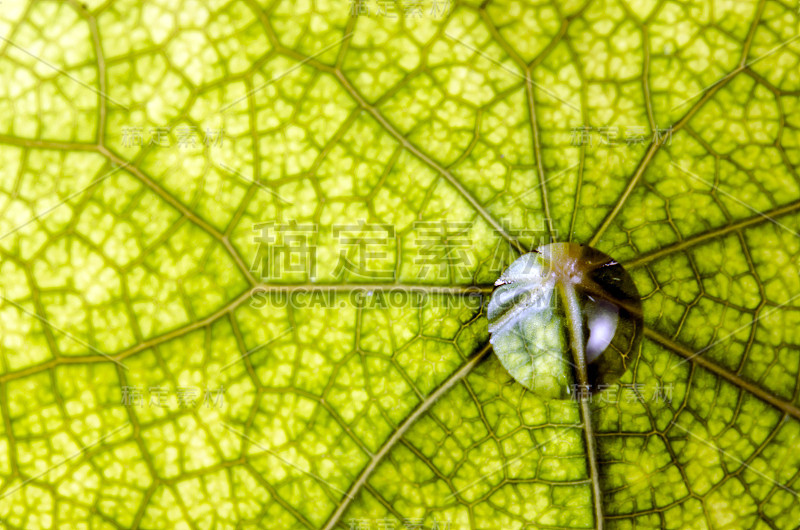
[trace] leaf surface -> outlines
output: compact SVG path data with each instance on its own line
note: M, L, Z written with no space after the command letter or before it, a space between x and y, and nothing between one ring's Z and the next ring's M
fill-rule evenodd
M0 13L0 409L0 522L7 528L336 528L451 524L452 528L594 528L593 489L600 488L606 528L791 528L800 518L797 439L800 434L800 275L800 183L799 14L788 2L456 2L438 16L409 17L357 16L343 2L50 2L4 2ZM543 239L591 244L625 265L642 295L645 330L637 362L625 375L617 397L591 403L599 476L591 475L581 416L574 402L538 398L511 378L488 347L487 317L471 300L476 290L488 295L499 270ZM315 225L316 279L305 270L261 278L256 224ZM341 253L332 228L360 221L393 226L394 235L366 278L337 268ZM461 223L461 263L439 254L420 261L419 228L443 222ZM224 388L224 407L176 406L179 388ZM186 131L225 130L221 143L187 145ZM382 304L376 300L391 289L423 296L425 303ZM326 303L287 304L279 295L303 296L322 284ZM166 127L165 142L130 143L131 128L141 128L147 138ZM145 388L144 406L122 404L123 388ZM152 406L153 387L169 390L172 405ZM587 129L591 144L575 145L575 128ZM653 399L669 387L672 399Z

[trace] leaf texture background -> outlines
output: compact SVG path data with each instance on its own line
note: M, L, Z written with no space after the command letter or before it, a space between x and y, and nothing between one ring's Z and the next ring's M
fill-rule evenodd
M399 1L384 15L352 16L350 1L96 1L4 0L0 13L0 528L350 528L363 527L540 528L593 528L592 481L600 482L606 528L794 528L800 520L800 331L800 176L800 20L795 2L770 0L622 1L456 1L435 16L425 1L421 18L406 16ZM538 399L512 380L489 350L486 314L466 302L472 286L490 293L498 247L509 249L506 264L541 238L591 244L626 265L642 294L646 329L637 365L622 379L647 399L592 400L600 474L592 478L576 403ZM301 271L267 281L254 272L254 224L294 222L317 225L317 279ZM382 264L395 280L333 275L340 254L331 227L360 220L394 226L396 234ZM468 222L471 259L465 267L420 265L414 223ZM134 407L120 403L123 387L214 388L225 387L225 407ZM295 307L270 299L254 308L252 293L302 293L320 284L335 303ZM424 294L428 303L382 307L353 299L357 287L379 293L391 288ZM220 145L178 146L182 129L225 129ZM132 128L168 128L164 145L126 141ZM590 130L584 145L574 145L576 127ZM665 386L672 388L671 400L648 399ZM627 141L629 131L639 131L645 142ZM437 305L436 297L465 302Z

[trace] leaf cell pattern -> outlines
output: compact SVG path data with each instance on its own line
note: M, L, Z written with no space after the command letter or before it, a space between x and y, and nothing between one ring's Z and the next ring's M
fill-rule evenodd
M256 1L13 0L0 5L0 469L0 526L7 528L354 528L358 525L484 528L792 528L800 518L800 454L800 275L800 121L800 17L792 1L452 1L442 13L410 17L394 2L396 16L354 16L344 1ZM467 302L474 291L490 292L498 247L510 247L507 264L539 237L590 244L617 259L630 271L644 300L645 331L638 362L621 381L636 392L590 405L596 449L587 447L576 402L541 400L513 381L490 352L485 313ZM253 226L267 222L316 225L317 279L301 270L267 282L254 270ZM386 262L395 282L333 274L340 254L328 228L342 220L389 224L396 231ZM435 278L423 277L414 236L415 222L465 222L472 258L465 271L443 262ZM224 388L225 406L139 407L121 404L121 388ZM371 297L392 288L426 295L427 304L388 307L353 302L353 289L368 289ZM301 294L321 284L333 303L297 308L270 299L256 308L254 293ZM225 131L219 142L194 141L185 131ZM592 503L595 486L602 491L602 521ZM671 400L645 399L669 385ZM131 143L134 127L156 137ZM588 451L596 451L599 474L591 474Z

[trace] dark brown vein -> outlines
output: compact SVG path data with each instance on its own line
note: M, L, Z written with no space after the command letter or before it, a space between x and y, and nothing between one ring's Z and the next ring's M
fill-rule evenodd
M650 327L645 326L644 331L645 336L681 356L704 368L740 388L747 391L796 419L800 419L800 409L790 402L777 397L760 387L725 368L710 361L679 343L663 335Z

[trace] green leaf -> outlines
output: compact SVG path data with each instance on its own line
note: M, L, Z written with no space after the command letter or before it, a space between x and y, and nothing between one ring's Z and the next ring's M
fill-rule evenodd
M136 2L128 0L69 2L5 1L0 8L0 513L2 528L342 528L368 526L479 528L793 528L799 519L800 420L800 241L799 22L796 5L776 0L723 2L453 2L434 14L429 0L418 19L394 1L392 13L353 16L348 2ZM581 404L541 397L514 380L491 350L487 315L475 301L518 256L551 241L589 244L626 267L642 297L643 338L614 398L606 391ZM316 274L302 253L277 277L262 266L309 234ZM364 262L343 236L379 239ZM223 402L204 403L203 390L222 389ZM361 230L362 237L334 232L335 224ZM351 266L339 269L342 248ZM392 230L363 235L374 225Z

